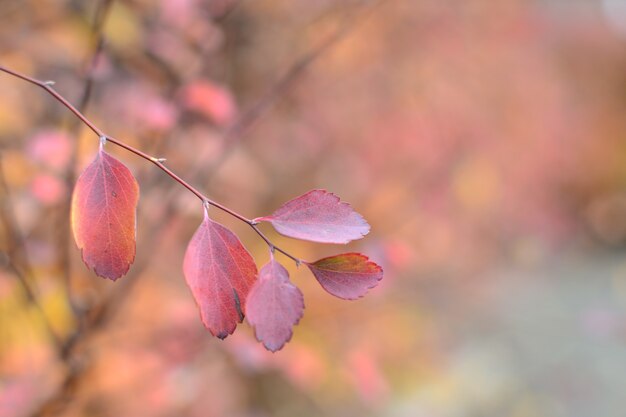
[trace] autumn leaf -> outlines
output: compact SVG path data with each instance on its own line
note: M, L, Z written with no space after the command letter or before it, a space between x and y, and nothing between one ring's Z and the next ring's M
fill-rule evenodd
M119 161L100 149L95 159L83 172L77 180L73 193L71 211L71 225L76 243L82 254L82 259L88 267L93 269L98 276L115 280L126 274L135 257L136 249L136 214L139 195L139 186L129 169Z
M204 219L192 238L186 251L183 268L186 281L200 309L201 318L205 326L213 335L223 339L234 332L237 324L243 320L245 312L245 302L249 291L257 275L257 268L252 258L236 236L229 230L220 224L211 220L206 214Z
M359 298L365 295L368 290L376 286L383 276L383 271L381 267L375 263L369 260L367 256L357 253L347 253L324 258L312 263L306 263L306 264L323 288L331 294L343 299L351 300Z
M290 237L322 243L337 243L344 244L362 237L369 233L370 227L363 217L352 209L348 203L341 202L338 196L324 190L313 190L284 204L271 215L255 219L255 221L269 221L279 233Z
M255 334L258 341L263 343L266 348L273 352L281 349L292 337L292 327L297 324L302 316L304 308L303 296L300 290L290 282L287 270L272 258L270 262L263 267L259 274L259 278L253 286L248 295L246 304L247 320L255 329Z

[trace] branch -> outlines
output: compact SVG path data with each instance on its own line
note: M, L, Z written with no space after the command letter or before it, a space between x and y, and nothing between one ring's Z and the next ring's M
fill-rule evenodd
M360 3L366 7L353 13L347 13L338 29L323 41L299 57L266 92L223 133L227 145L220 156L209 168L213 172L227 157L229 153L252 125L268 111L272 106L310 66L314 61L353 31L361 19L348 20L349 17L363 17L370 14L380 4L386 0L364 1ZM190 177L193 182L197 181L197 174L192 175L185 181L163 165L164 160L149 155L107 135L84 116L84 106L73 107L67 100L52 88L53 83L38 80L0 66L0 70L44 89L68 109L86 126L98 136L138 156L151 162L201 200L203 204L213 205L249 225L270 248L280 252L298 264L301 260L274 246L267 236L261 232L255 222L211 200L189 184ZM138 280L129 280L121 283L120 287L102 301L98 307L84 311L85 323L65 342L63 358L68 359L77 344L87 339L107 323L119 311L117 307L128 295L133 284ZM36 415L43 415L53 411L56 405L68 400L68 395L87 369L83 366L74 367L73 361L69 361L70 368L59 393L44 405ZM169 198L168 208L174 208ZM115 297L121 294L126 297ZM133 273L138 272L135 267ZM159 241L154 238L152 242ZM112 0L102 0L107 2Z
M371 14L371 13L386 0L377 0L367 7L354 12L346 13L342 23L337 30L326 39L305 53L292 64L286 71L247 111L243 112L224 134L227 140L228 148L222 148L222 153L209 168L211 172L216 170L226 159L225 153L233 149L233 143L241 139L246 130L268 111L272 106L305 71L316 60L354 30L360 21ZM133 266L132 271L133 275L124 280L101 304L90 316L90 327L99 327L110 318L111 312L115 313L117 305L121 304L130 293L135 281L135 277L148 265L148 261L140 261ZM153 238L149 238L147 243L152 246L161 240L158 236L167 223L162 220L174 214L176 208L174 194L170 192L165 199L167 203L161 221L157 220L156 231L153 230ZM199 180L201 170L197 164L191 168L189 175L194 182ZM71 350L77 340L69 340L67 351ZM272 247L269 239L265 238L267 244ZM259 233L256 225L254 225L255 231ZM147 249L150 254L154 249ZM372 3L365 0L363 4Z
M311 64L354 30L360 21L371 14L377 6L381 5L385 0L376 0L370 6L355 12L347 13L338 29L325 40L305 53L292 64L286 71L247 111L243 112L224 134L230 147L223 148L220 156L208 169L214 171L226 158L225 153L232 149L232 143L241 139L246 130L268 111L272 106L306 70ZM118 306L129 296L139 274L150 262L146 260L140 260L133 267L131 276L122 282L89 314L87 327L67 341L64 351L68 354L79 340L87 337L87 333L94 331L106 323L119 310ZM165 198L167 202L162 219L166 219L175 212L176 208L172 192ZM158 236L165 226L166 222L157 220L156 229L153 233L153 238L149 238L147 243L152 246L161 240ZM197 181L200 173L199 165L191 168L190 176L193 181ZM257 225L251 225L272 249L273 246L270 241L258 230ZM154 249L146 249L150 254ZM372 3L364 0L363 4ZM292 258L295 262L300 261Z
M157 158L149 155L140 150L129 145L122 141L107 134L93 123L65 98L53 88L54 81L44 81L33 78L16 71L0 65L0 71L4 72L22 80L42 88L68 109L90 129L94 133L98 136L103 143L110 142L152 163L193 194L201 201L203 205L207 204L217 208L237 219L249 225L270 247L291 259L298 265L301 263L300 259L294 256L282 249L272 244L269 239L257 226L256 222L217 202L210 199L163 164L163 158Z

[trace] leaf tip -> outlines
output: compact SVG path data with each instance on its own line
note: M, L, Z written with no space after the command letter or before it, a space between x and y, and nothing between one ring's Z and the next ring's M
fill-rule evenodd
M108 270L100 268L95 264L92 265L86 258L84 252L84 248L80 248L81 254L81 259L88 269L93 271L95 275L101 278L110 280L114 282L123 277L127 274L130 269L130 267L134 262L136 256L136 252L134 252L131 259L129 259L129 263L124 267L116 271L112 270Z
M291 340L292 336L290 334L289 338L279 345L274 345L268 344L263 342L263 346L269 351L273 353L275 353L279 351ZM260 342L262 341L260 340L256 339Z

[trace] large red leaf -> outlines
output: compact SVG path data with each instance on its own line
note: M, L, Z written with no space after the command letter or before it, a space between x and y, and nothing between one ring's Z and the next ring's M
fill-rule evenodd
M347 243L352 240L360 239L369 232L370 226L361 215L354 211L348 203L341 202L338 196L323 190L313 190L284 204L270 216L262 217L254 220L261 221L269 221L279 233L290 237L322 243Z
M183 269L186 280L200 309L201 317L204 324L213 335L223 339L234 331L237 324L243 320L245 309L245 302L249 291L257 276L257 268L252 258L236 236L226 228L206 216L190 241L184 259Z
M292 327L297 324L302 316L304 308L303 296L300 290L290 282L287 270L272 258L271 261L262 268L259 274L259 278L248 295L246 304L247 320L255 329L256 338L269 350L273 352L281 349L292 337Z
M82 252L83 261L99 276L115 280L126 274L135 257L136 231L136 213L139 194L138 184L129 169L119 161L100 149L95 159L84 171L77 180L72 196L71 223L76 244Z
M381 267L375 263L369 260L367 256L357 253L347 253L324 258L312 263L307 263L307 265L323 288L330 293L340 298L352 300L364 296L368 290L376 286L383 276L383 271Z

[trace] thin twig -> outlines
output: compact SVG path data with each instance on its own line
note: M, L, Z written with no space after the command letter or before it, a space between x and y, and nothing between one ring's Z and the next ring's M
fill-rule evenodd
M53 88L54 81L43 81L23 74L0 65L0 71L4 72L34 85L38 86L47 92L68 109L102 140L106 142L110 142L152 163L193 194L204 204L208 204L221 210L235 218L249 225L268 245L272 245L276 251L280 252L291 259L299 265L301 261L296 257L290 254L284 250L270 243L268 238L256 227L256 223L252 220L221 204L209 198L193 186L179 176L161 162L161 158L153 157L134 147L129 145L122 141L107 134L92 122L63 96Z

